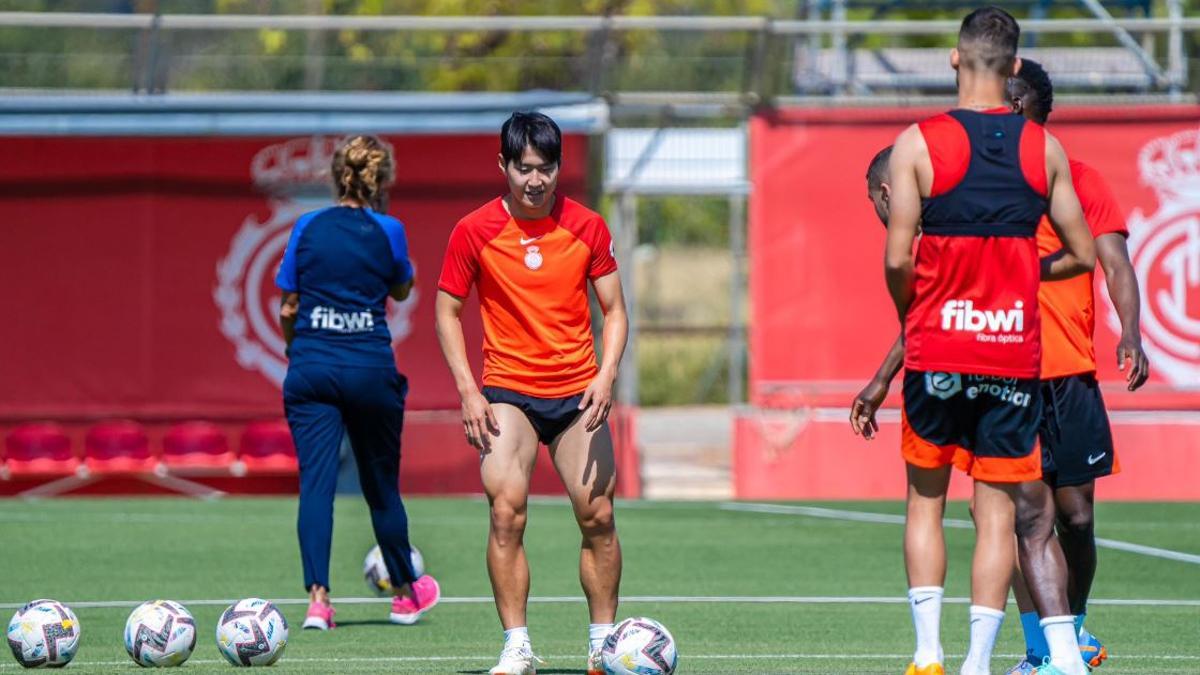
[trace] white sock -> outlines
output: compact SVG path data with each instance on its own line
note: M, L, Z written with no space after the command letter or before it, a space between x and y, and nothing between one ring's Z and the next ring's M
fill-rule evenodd
M924 667L934 663L943 663L944 656L940 641L940 615L944 588L927 586L909 588L908 595L916 636L916 649L913 660L917 667Z
M591 623L589 626L589 653L599 650L608 635L612 630L615 624L609 623Z
M504 631L505 643L505 649L512 647L530 647L530 639L527 627L523 626L510 629Z
M1079 651L1077 635L1073 616L1068 615L1043 618L1040 623L1049 646L1051 665L1066 675L1086 675L1087 671Z
M960 671L962 675L988 675L990 671L990 662L996 639L1005 615L1003 611L982 606L971 605L970 610L970 644L968 653Z

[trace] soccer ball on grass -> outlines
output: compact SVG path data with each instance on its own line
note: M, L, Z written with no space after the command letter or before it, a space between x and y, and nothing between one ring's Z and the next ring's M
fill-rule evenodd
M393 596L393 588L388 571L384 562L380 548L377 544L366 554L363 570L365 580L372 591L381 597ZM416 579L426 574L423 556L416 546L411 546L411 563Z
M257 598L247 598L236 603L225 610L218 623L216 635L218 648L224 657L234 666L268 666L274 664L281 656L287 644L288 624L280 610L271 602Z
M190 657L196 645L197 633L194 619L185 607L178 603L166 599L143 603L135 608L127 619L124 637L126 650L137 665L145 667L171 667L180 665Z
M651 619L640 617L627 619L617 625L604 641L601 652L602 661L606 675L672 675L677 668L678 656L674 638L663 625Z
M66 605L51 599L39 599L26 604L13 615L7 630L7 641L16 660L25 668L60 667L67 665L74 657L78 647L81 632L78 619Z

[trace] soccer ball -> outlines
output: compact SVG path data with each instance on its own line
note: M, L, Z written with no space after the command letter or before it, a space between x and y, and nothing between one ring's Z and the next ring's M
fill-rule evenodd
M15 659L25 668L52 667L63 667L73 659L78 646L81 632L79 622L75 615L66 605L51 599L39 599L26 604L13 615L7 630L7 640Z
M387 569L383 559L380 547L376 545L368 552L364 561L363 573L366 581L371 590L381 597L387 597L393 595L393 589ZM425 567L422 554L415 546L411 546L411 564L416 578L419 578L425 574Z
M158 600L144 603L135 608L128 618L125 627L125 648L134 662L143 667L171 667L180 665L190 657L196 645L197 635L194 619L187 609L180 604L169 600Z
M216 635L219 651L234 666L268 666L274 664L281 656L287 644L288 626L286 619L277 607L269 601L257 598L247 598L232 605L223 613L218 623Z
M676 670L678 658L675 642L671 634L662 624L647 618L629 618L617 625L604 641L601 652L602 661L606 675L672 675Z

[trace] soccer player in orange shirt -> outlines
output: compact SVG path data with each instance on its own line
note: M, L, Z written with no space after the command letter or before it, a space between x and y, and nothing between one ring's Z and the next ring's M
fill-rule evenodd
M1068 597L1076 622L1080 651L1088 665L1096 668L1108 655L1101 643L1084 628L1088 598L1096 568L1094 524L1094 479L1120 471L1106 410L1095 375L1097 367L1093 339L1095 325L1094 274L1074 278L1040 285L1039 299L1043 320L1043 354L1041 370L1045 408L1041 434L1043 446L1043 478L1054 490L1057 534L1069 569ZM1123 215L1108 185L1094 168L1072 159L1070 166L1075 187L1096 244L1097 255L1123 330L1116 353L1119 368L1127 371L1127 387L1131 392L1141 386L1149 376L1148 361L1140 343L1140 294L1126 245L1128 233ZM1008 91L1017 112L1044 126L1053 106L1052 81L1039 63L1026 60L1017 76L1009 80ZM1008 672L1024 674L1032 672L1048 652L1040 631L1036 631L1038 617L1019 573L1014 576L1014 592L1020 609L1028 656ZM1044 221L1037 235L1040 256L1052 256L1062 245Z
M1043 449L1043 478L1054 490L1057 534L1067 563L1069 605L1076 622L1080 652L1087 664L1096 668L1106 657L1106 649L1084 628L1087 600L1096 567L1093 500L1095 479L1119 471L1107 416L1095 378L1093 273L1067 280L1043 283L1039 289L1043 349L1040 375L1046 411L1040 433ZM1096 244L1097 258L1104 270L1109 292L1123 327L1117 350L1118 367L1127 372L1127 387L1132 391L1143 385L1149 375L1148 362L1141 345L1139 325L1140 303L1136 277L1128 256L1124 219L1109 187L1092 167L1071 159L1072 181ZM1053 104L1053 87L1043 67L1035 61L1023 58L1021 70L1009 80L1007 89L1014 109L1038 124L1045 124ZM853 401L850 421L855 432L871 439L878 427L874 417L903 361L903 344L898 339L874 378ZM1037 613L1020 574L1014 574L1014 593L1018 602L1028 655L1008 673L1027 674L1041 664L1048 651ZM886 178L890 147L877 154L867 172L868 196L881 220L886 224L891 190ZM1037 241L1041 257L1052 255L1062 246L1045 220L1039 227Z
M462 218L453 230L445 256L436 303L437 329L441 347L460 393L466 440L480 452L482 482L491 508L486 562L506 643L490 675L531 675L537 672L525 617L531 580L523 542L529 483L540 442L546 444L570 499L582 537L580 579L590 610L588 675L602 675L599 650L615 619L622 562L613 511L615 468L612 440L606 421L612 402L612 389L627 337L627 319L611 236L601 216L575 201L555 195L561 152L561 132L545 114L517 112L502 125L499 165L509 191ZM484 331L483 390L478 389L468 361L460 316L472 285L478 288ZM587 290L590 281L603 312L602 363L596 363Z
M951 463L970 473L974 481L975 553L972 566L969 651L960 671L963 675L986 674L1003 615L1014 561L1012 541L1016 531L1021 560L1052 651L1044 675L1084 675L1066 595L1066 572L1062 552L1052 535L1053 509L1051 490L1042 483L1038 425L1041 418L1039 280L1069 278L1093 269L1095 249L1072 185L1066 156L1057 141L1037 124L1011 112L1005 83L1022 65L1016 54L1020 30L1011 14L986 6L964 17L950 64L957 70L958 107L909 127L897 137L889 163L890 206L885 263L887 286L905 328L902 453L907 465L908 489L904 552L917 645L908 675L940 675L944 672L938 629L945 565L942 519ZM1039 223L1047 214L1063 243L1061 255L1039 261L1035 237Z

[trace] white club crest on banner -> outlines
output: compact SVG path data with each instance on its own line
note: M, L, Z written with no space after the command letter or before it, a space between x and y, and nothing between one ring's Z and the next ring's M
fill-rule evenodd
M278 320L281 293L274 282L294 222L301 214L330 204L329 166L338 138L316 136L294 139L268 146L255 155L250 168L254 184L267 195L272 214L262 223L253 215L247 216L232 241L228 253L217 264L213 298L221 314L219 326L222 333L236 348L236 361L245 369L258 371L277 386L281 386L286 372L285 343ZM418 293L415 289L403 303L389 302L387 320L394 347L412 333L411 316L418 302Z
M1141 323L1144 347L1154 369L1174 385L1182 387L1200 387L1200 128L1154 139L1142 148L1138 159L1142 181L1157 191L1159 209L1148 216L1136 209L1128 219L1130 255L1141 291ZM1119 334L1121 330L1120 320L1109 301L1108 324Z

